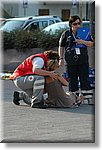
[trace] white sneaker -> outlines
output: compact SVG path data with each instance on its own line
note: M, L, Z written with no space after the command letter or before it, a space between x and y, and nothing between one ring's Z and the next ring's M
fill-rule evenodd
M48 97L48 93L44 93L43 96L43 98L45 101Z

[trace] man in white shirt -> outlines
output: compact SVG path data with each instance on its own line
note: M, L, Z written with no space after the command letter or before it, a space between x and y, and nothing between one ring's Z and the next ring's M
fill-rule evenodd
M51 50L49 51L45 51L44 54L39 54L33 55L29 57L20 64L16 69L12 75L11 78L16 86L20 88L23 92L21 92L15 91L14 94L13 103L17 105L20 105L20 100L23 100L24 102L32 107L40 107L42 108L44 88L44 85L45 81L44 76L50 76L53 80L56 79L56 73L44 70L46 69L46 64L49 59L59 59L59 56L57 52Z

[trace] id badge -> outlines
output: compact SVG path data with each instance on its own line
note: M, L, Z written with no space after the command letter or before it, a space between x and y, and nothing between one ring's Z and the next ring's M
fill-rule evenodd
M78 55L82 54L80 52L80 48L75 48L76 54Z

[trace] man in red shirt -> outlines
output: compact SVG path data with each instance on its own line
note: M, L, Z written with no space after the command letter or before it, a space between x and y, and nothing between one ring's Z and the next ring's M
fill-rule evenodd
M43 98L44 86L45 81L44 76L50 76L53 80L56 79L57 74L52 71L46 71L46 65L48 60L51 59L59 59L59 56L57 52L50 50L48 51L46 51L42 54L36 54L29 57L22 62L15 70L12 75L10 79L13 80L14 84L22 90L23 91L15 91L14 94L13 103L17 105L20 105L20 100L23 100L24 102L32 107L45 107L41 105L44 103L43 102Z

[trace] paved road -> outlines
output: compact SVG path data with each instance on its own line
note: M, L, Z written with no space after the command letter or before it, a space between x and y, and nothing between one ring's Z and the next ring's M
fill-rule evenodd
M79 142L77 143L84 142L93 143L94 141L94 106L85 104L80 106L79 108L69 109L50 109L52 108L47 109L43 109L31 108L23 104L21 106L17 106L13 104L12 103L12 94L14 90L18 89L13 85L12 81L6 80L8 81L4 80L2 86L3 92L2 101L2 122L2 142L54 142Z

